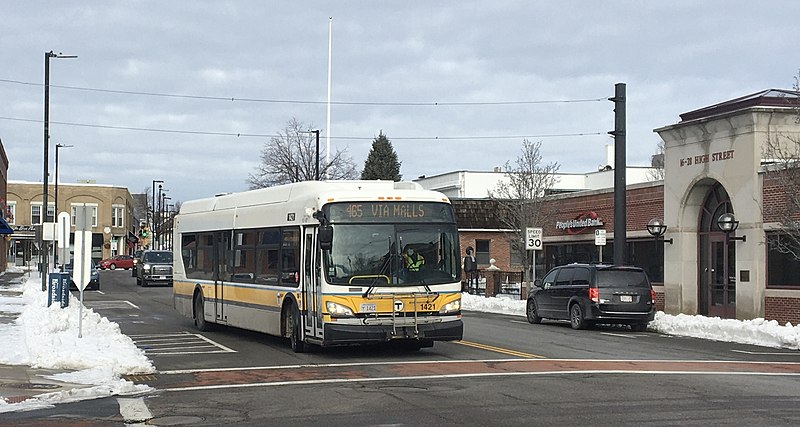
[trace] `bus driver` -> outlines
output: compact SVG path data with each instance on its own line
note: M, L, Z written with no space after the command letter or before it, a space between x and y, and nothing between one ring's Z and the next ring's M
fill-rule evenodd
M419 272L420 268L425 262L424 257L417 253L411 248L409 247L403 255L405 266L410 273L415 273Z

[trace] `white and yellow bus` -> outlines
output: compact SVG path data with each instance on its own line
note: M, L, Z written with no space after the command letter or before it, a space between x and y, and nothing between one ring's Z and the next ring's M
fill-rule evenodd
M195 324L201 331L216 323L289 338L293 351L304 352L309 344L324 346L400 341L411 348L431 347L435 341L462 340L461 298L459 240L452 206L444 194L425 190L413 182L370 181L310 181L184 202L174 222L174 306L179 312L194 319Z

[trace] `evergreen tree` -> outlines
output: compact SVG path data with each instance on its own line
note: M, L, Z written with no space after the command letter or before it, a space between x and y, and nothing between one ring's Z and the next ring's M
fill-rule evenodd
M367 180L373 180L377 179L384 180L400 181L402 177L400 170L401 163L398 159L397 155L387 137L380 131L379 136L374 139L372 146L365 163L361 178Z

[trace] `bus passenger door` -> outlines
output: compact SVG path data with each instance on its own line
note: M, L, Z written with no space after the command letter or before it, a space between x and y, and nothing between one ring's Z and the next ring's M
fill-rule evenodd
M227 317L224 309L225 305L224 284L230 280L230 258L231 237L230 230L216 233L214 244L215 257L217 269L215 280L215 293L214 304L215 322L220 323L227 323Z
M319 259L314 255L317 253L316 240L316 227L310 227L305 229L303 259L303 278L302 282L303 302L303 308L305 311L305 328L307 336L311 336L321 338L322 334L321 304L320 285L318 273L318 265Z

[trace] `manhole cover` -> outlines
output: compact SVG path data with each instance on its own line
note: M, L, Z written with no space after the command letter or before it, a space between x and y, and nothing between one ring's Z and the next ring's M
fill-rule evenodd
M33 390L44 389L56 389L62 386L56 384L38 383L8 383L6 384L2 384L3 387L23 389Z

